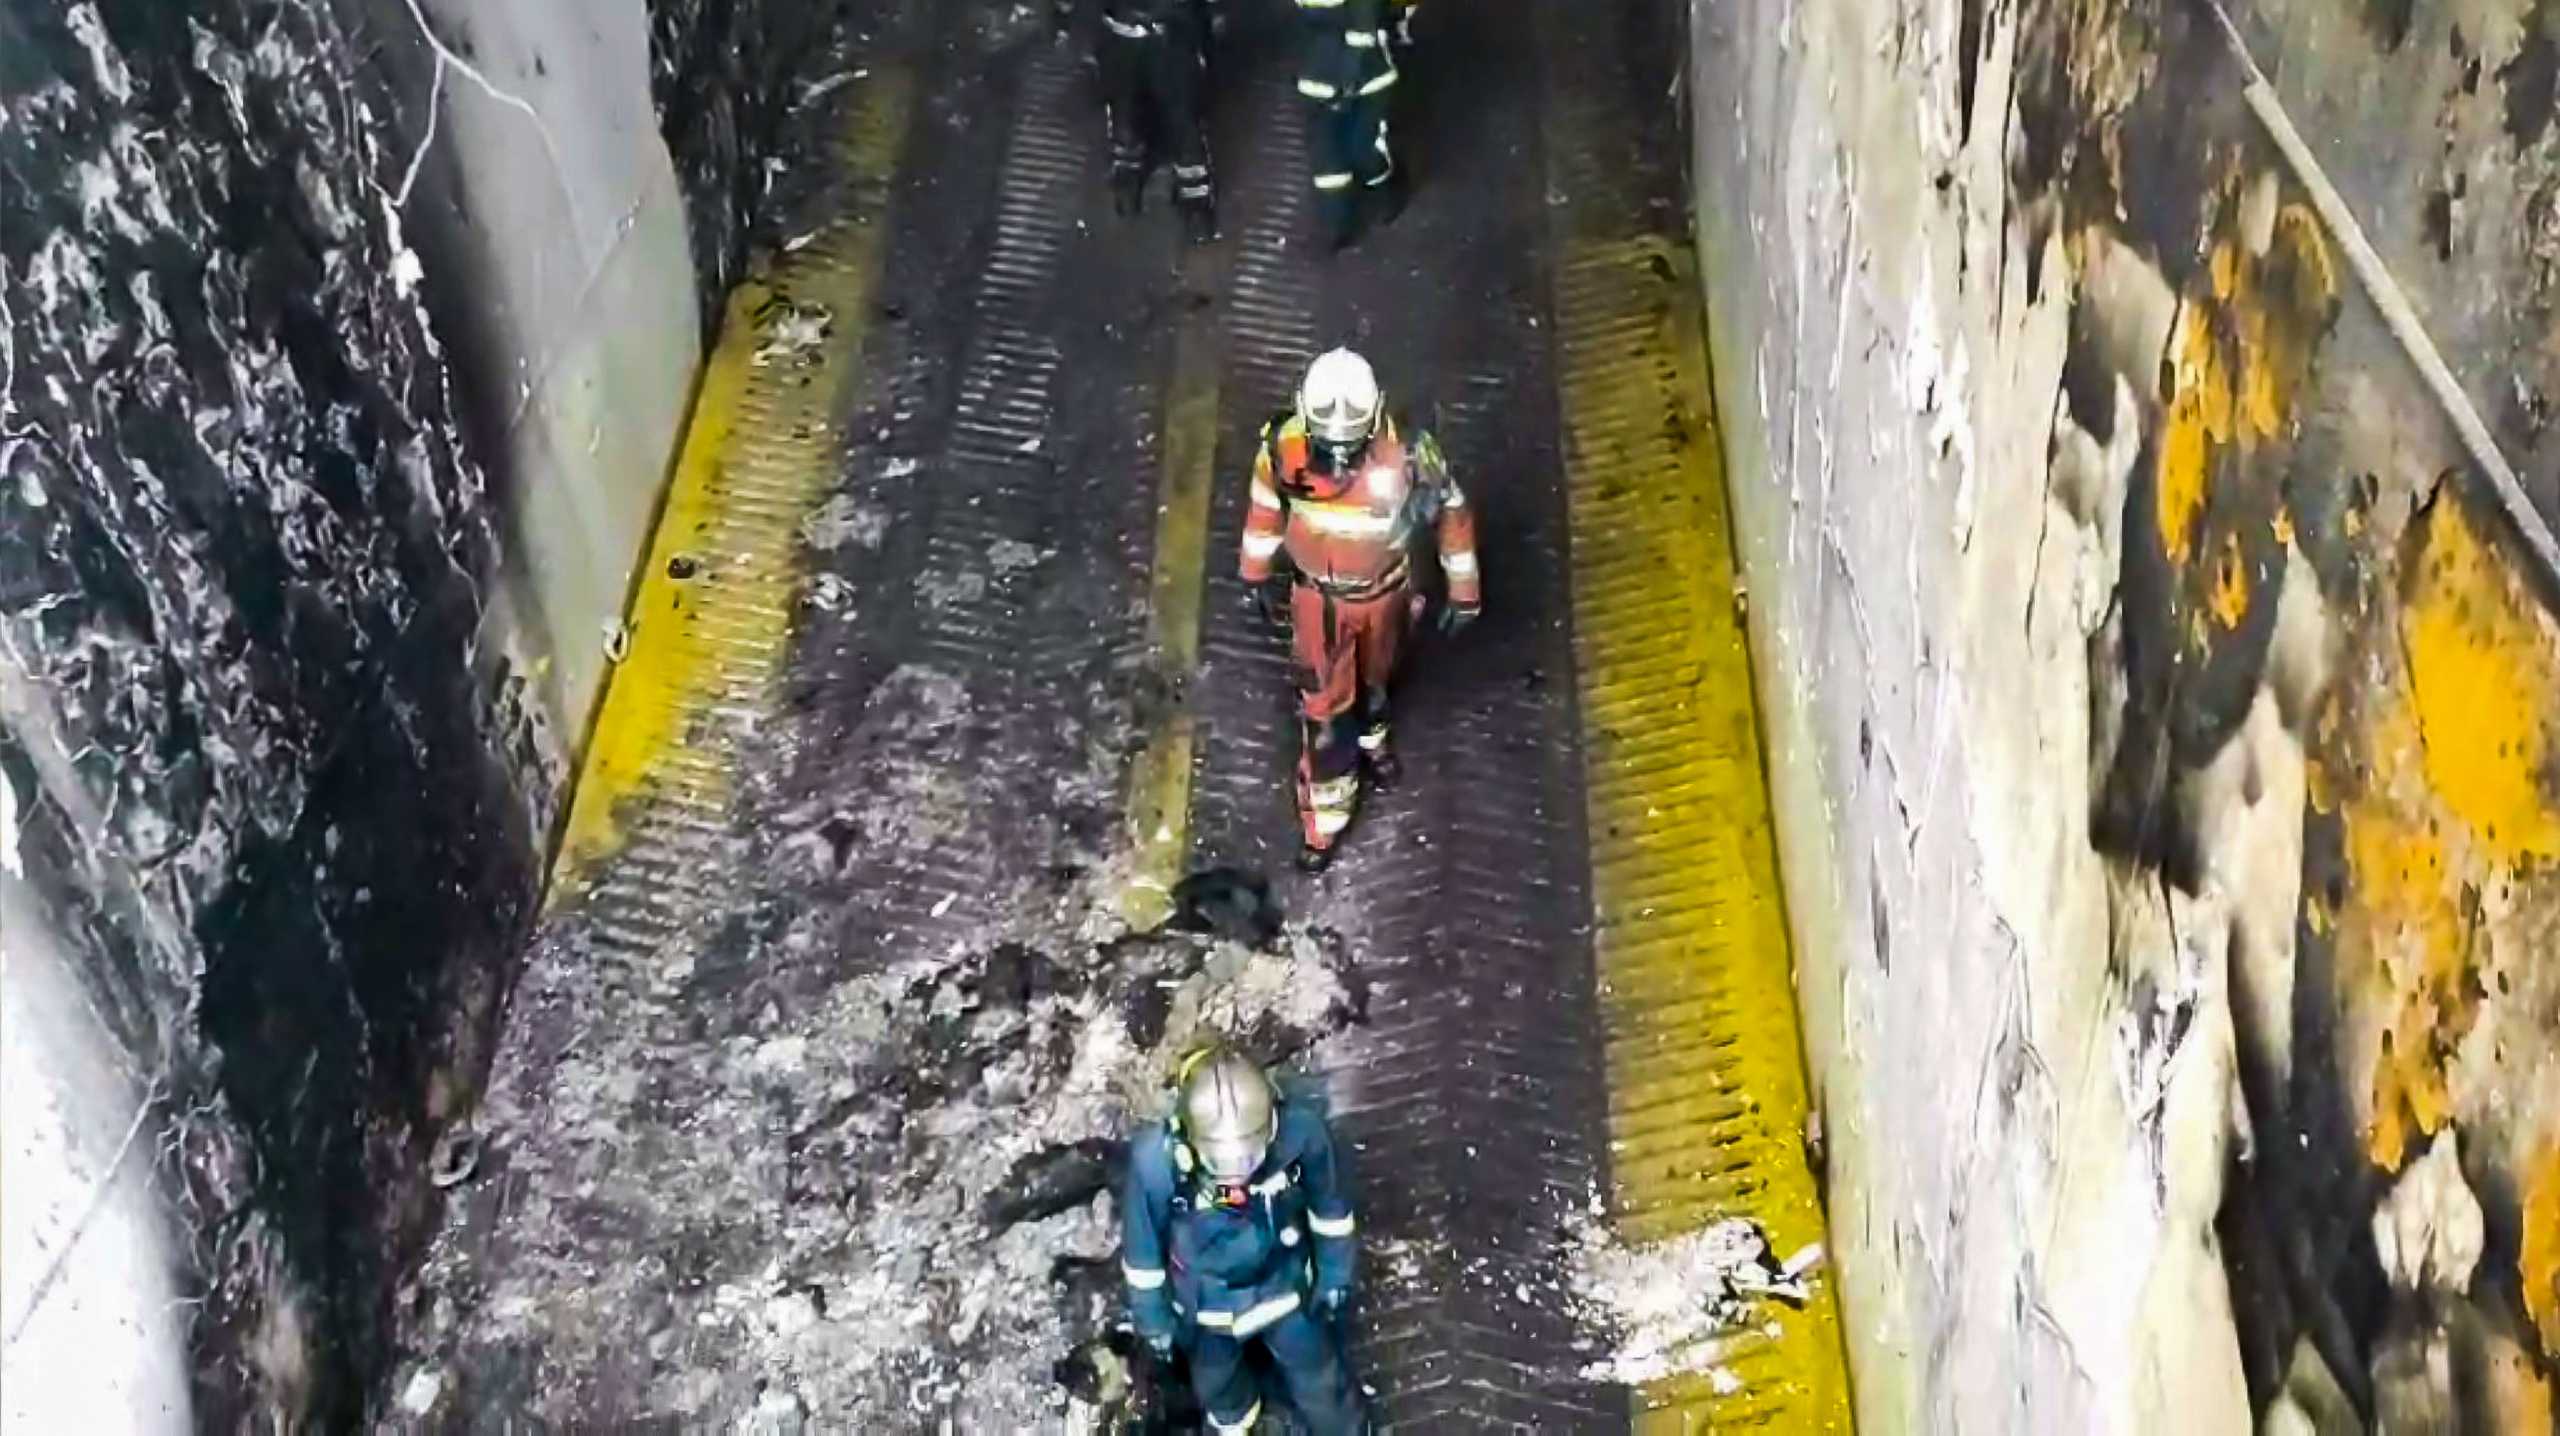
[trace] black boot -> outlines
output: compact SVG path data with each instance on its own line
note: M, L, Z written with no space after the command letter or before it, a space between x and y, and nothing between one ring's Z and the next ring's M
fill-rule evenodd
M1142 212L1145 175L1143 169L1114 167L1111 179L1114 213L1122 217L1136 216Z
M1303 842L1296 860L1296 866L1300 872L1312 875L1323 872L1333 862L1334 850L1329 846L1320 846Z
M1183 224L1188 241L1194 244L1208 244L1218 237L1213 208L1205 203L1182 205Z
M1400 760L1392 748L1381 748L1367 754L1367 769L1371 787L1380 793L1392 791L1400 782L1402 773Z
M1369 190L1376 214L1376 223L1381 227L1391 226L1403 215L1409 196L1404 171L1399 167L1391 172L1383 182Z

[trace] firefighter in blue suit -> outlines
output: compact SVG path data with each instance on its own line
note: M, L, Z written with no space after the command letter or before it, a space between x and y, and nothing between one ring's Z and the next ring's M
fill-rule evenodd
M1211 1049L1185 1062L1173 1115L1133 1139L1123 1199L1123 1263L1134 1329L1162 1359L1180 1345L1188 1357L1193 1385L1215 1432L1250 1432L1262 1412L1254 1377L1245 1364L1246 1342L1261 1341L1279 1369L1301 1422L1317 1436L1345 1436L1365 1430L1365 1417L1337 1337L1338 1319L1351 1294L1355 1271L1355 1220L1332 1139L1321 1113L1307 1102L1284 1100L1258 1065L1234 1052Z

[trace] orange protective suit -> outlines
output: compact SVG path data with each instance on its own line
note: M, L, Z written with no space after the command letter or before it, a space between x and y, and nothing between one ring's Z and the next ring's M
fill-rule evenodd
M1284 552L1295 577L1290 610L1303 727L1296 791L1308 850L1328 852L1357 811L1364 763L1382 770L1391 766L1389 691L1412 626L1422 614L1425 599L1409 579L1411 552L1425 529L1433 530L1451 607L1472 613L1481 603L1472 509L1427 431L1403 437L1386 421L1347 474L1319 474L1302 420L1285 414L1266 426L1257 458L1242 545L1240 574L1249 585L1267 582Z

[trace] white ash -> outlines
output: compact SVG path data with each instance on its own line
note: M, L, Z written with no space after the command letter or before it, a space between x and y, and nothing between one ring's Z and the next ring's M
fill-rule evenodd
M832 315L825 307L807 302L781 300L768 315L763 316L766 336L754 353L753 362L759 366L775 364L804 365L814 361L832 326Z
M670 937L649 963L598 962L571 933L530 964L518 995L519 1034L563 1033L530 1092L501 1074L486 1109L519 1193L479 1255L447 1246L421 1284L464 1296L406 1355L473 1372L493 1365L483 1354L538 1349L544 1372L529 1402L566 1418L573 1374L611 1368L630 1413L696 1430L1058 1430L1072 1419L1056 1365L1119 1316L1114 1194L1037 1187L1043 1161L1155 1115L1176 1054L1213 1032L1281 1057L1340 1022L1346 1003L1326 946L1300 931L1267 953L1176 934L1134 937L1114 914L1128 862L1039 829L999 828L1040 792L1102 808L1116 801L1128 720L1110 708L1052 775L1005 774L968 758L992 714L961 678L913 665L883 675L854 716L821 715L792 739L841 752L826 784L804 798L773 791L768 838L713 858L743 913L779 898L775 925ZM913 941L846 950L845 915L881 900L862 865L887 852L991 846L1015 843ZM987 1203L1033 1190L1050 1213L994 1230ZM714 980L762 989L707 1001L689 985Z
M1768 1334L1776 1318L1770 1298L1800 1304L1809 1294L1805 1282L1822 1257L1819 1245L1809 1246L1780 1263L1758 1224L1732 1217L1690 1234L1642 1246L1627 1246L1597 1221L1580 1222L1576 1235L1577 1317L1610 1351L1583 1369L1586 1379L1632 1385L1678 1375L1705 1375L1720 1394L1741 1389L1739 1380L1723 1362Z
M914 589L919 598L930 607L942 608L957 604L974 603L984 599L988 585L988 576L984 573L973 569L951 574L930 571L918 575L914 582Z
M849 494L837 494L803 520L800 531L804 543L815 551L835 551L850 543L866 550L876 550L885 538L889 520L888 510L880 505L866 503Z
M1011 539L998 539L989 546L987 556L989 564L999 579L1006 578L1018 572L1038 566L1052 556L1054 551Z

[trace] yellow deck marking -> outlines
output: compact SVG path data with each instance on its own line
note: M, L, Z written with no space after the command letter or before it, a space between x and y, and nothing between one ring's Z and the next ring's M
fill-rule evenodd
M1220 388L1218 331L1214 305L1189 307L1177 329L1162 439L1158 518L1153 552L1149 632L1152 662L1165 685L1167 708L1157 715L1132 769L1127 807L1133 851L1130 875L1117 904L1122 918L1143 931L1159 926L1171 913L1171 893L1185 866L1196 725L1189 692L1197 677L1208 524L1214 485ZM1213 260L1203 257L1185 261L1185 290L1197 283L1213 294L1224 287Z
M832 426L849 403L885 240L884 213L912 102L912 77L893 65L875 64L857 97L840 148L842 209L807 245L789 255L766 282L741 284L729 299L627 617L628 650L611 674L588 743L550 888L553 903L585 889L606 857L624 850L642 830L717 831L727 808L738 745L772 710L802 578L800 527L833 484L841 438ZM791 313L810 313L827 315L828 333L806 356L757 357Z
M1745 638L1731 602L1734 562L1692 256L1663 238L1592 240L1565 206L1557 221L1562 257L1556 296L1575 603L1574 632L1585 736L1596 927L1594 938L1609 1088L1611 1159L1620 1235L1638 1244L1679 1236L1731 1215L1759 1220L1781 1257L1823 1237L1823 1218L1801 1140L1807 1102L1785 924ZM1851 1429L1849 1391L1835 1305L1827 1280L1803 1312L1768 1306L1780 1334L1745 1333L1722 1363L1742 1384L1721 1397L1703 1377L1659 1381L1638 1392L1633 1424L1645 1432L1763 1425L1792 1432Z

